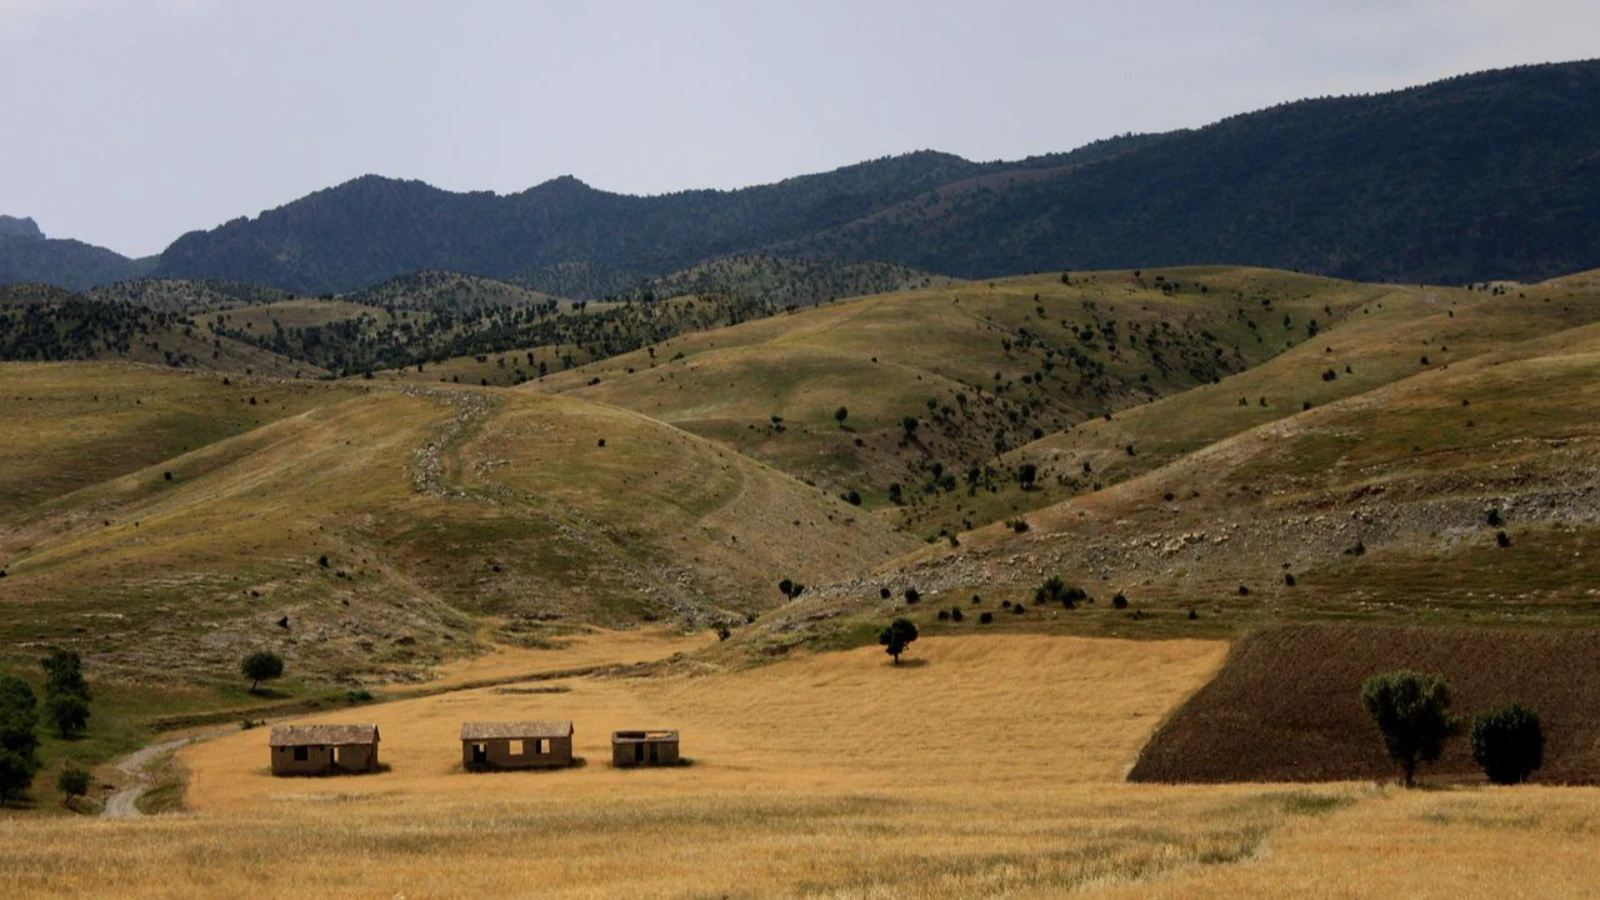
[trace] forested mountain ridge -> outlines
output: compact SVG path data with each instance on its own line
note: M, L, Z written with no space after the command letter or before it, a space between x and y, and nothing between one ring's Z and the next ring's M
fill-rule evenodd
M1052 270L1243 262L1369 281L1463 283L1495 279L1538 280L1600 264L1600 60L1494 70L1383 94L1306 100L1232 117L1200 129L1109 138L1064 154L978 164L947 153L920 151L740 190L694 190L656 196L631 196L598 190L568 175L511 195L448 192L420 182L366 175L251 217L183 235L152 264L72 241L43 240L29 220L13 219L0 232L0 282L43 282L78 290L155 271L159 277L250 282L311 294L351 291L423 270L447 270L507 280L550 294L591 300L629 290L643 281L722 257L750 254L801 259L890 263L963 278Z
M1075 151L1014 162L977 163L928 150L746 189L637 197L603 192L566 176L514 195L453 194L423 184L368 176L208 232L186 234L163 254L162 275L252 280L309 292L347 290L411 270L443 268L527 282L548 292L551 272L627 273L592 281L595 293L720 256L749 252L815 259L884 261L966 278L1031 271L1236 262L1306 270L1361 280L1458 283L1500 278L1536 280L1600 263L1600 78L1600 62L1577 62L1485 72L1378 95L1306 100L1234 117L1195 130L1111 139Z
M107 249L75 240L48 238L32 218L0 215L0 284L43 283L78 291L115 281L140 277L150 271L157 262L154 258L130 259Z

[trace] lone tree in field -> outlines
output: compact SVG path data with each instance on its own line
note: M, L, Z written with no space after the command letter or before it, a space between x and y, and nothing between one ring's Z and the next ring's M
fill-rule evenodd
M253 694L257 689L260 682L275 679L281 676L284 670L284 663L281 657L269 650L257 650L247 655L241 662L240 672L252 681L250 690Z
M834 416L840 427L842 428L848 416L848 411L846 407L842 406L835 411Z
M892 656L894 664L898 664L900 656L912 642L916 641L918 637L918 631L916 625L906 618L897 618L879 634L879 643L884 646L887 653Z
M1382 734L1388 753L1403 769L1405 787L1412 787L1418 762L1432 762L1438 760L1447 739L1459 732L1459 722L1450 714L1451 692L1449 685L1440 675L1425 675L1412 671L1397 671L1373 676L1364 681L1361 694L1362 706L1372 718Z
M1537 711L1517 704L1482 712L1475 717L1470 734L1473 756L1493 783L1505 785L1523 783L1542 766L1545 741L1541 719Z

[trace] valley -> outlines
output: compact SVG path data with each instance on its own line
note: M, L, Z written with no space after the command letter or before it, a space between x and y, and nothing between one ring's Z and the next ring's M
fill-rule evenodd
M1455 288L1367 284L1247 267L1040 274L924 285L720 321L735 300L684 295L583 304L446 274L331 300L176 281L127 285L98 300L46 295L46 303L98 303L221 343L176 366L79 332L90 359L5 363L0 529L0 670L28 677L44 647L80 652L97 694L87 739L47 741L33 808L0 816L0 828L43 826L2 852L7 889L36 896L82 891L81 875L31 864L92 829L92 864L126 871L123 896L155 895L174 866L196 896L245 882L349 896L550 881L557 896L604 896L624 883L671 896L716 883L728 895L1051 896L1061 891L1250 894L1303 890L1350 848L1418 831L1465 842L1496 880L1559 896L1579 878L1593 787L1488 790L1459 752L1425 778L1450 788L1426 794L1384 786L1373 740L1358 716L1305 721L1276 740L1322 734L1327 764L1257 753L1259 785L1171 761L1215 759L1216 722L1235 722L1261 675L1240 649L1298 640L1292 659L1337 694L1377 646L1371 665L1452 665L1417 649L1448 633L1486 658L1555 660L1567 651L1525 655L1519 642L1590 642L1600 623L1585 575L1593 533L1595 368L1600 358L1600 288L1585 277ZM355 323L353 335L383 332L476 308L487 330L529 309L558 327L636 335L537 374L522 349L334 377L303 339L309 329ZM376 722L388 769L372 776L286 781L267 774L262 722ZM554 773L464 774L452 739L461 720L570 717L585 765ZM111 786L120 755L171 734L205 737L151 763L139 821L70 818L48 783L67 764L98 766ZM1518 697L1550 712L1552 779L1590 784L1589 717L1560 686L1588 674L1523 667ZM612 771L604 762L613 728L678 727L692 765L655 772ZM285 676L255 691L237 673L241 656L264 647L284 659ZM883 624L902 616L922 635L896 666L874 644ZM334 836L354 826L378 841L367 865L348 866ZM498 866L462 868L438 848L497 860L505 827L526 835ZM1362 890L1405 890L1410 869L1374 866ZM1297 627L1367 627L1369 637L1295 638ZM1505 695L1459 672L1472 709ZM1535 874L1517 868L1532 841L1556 860ZM1051 575L1081 594L1042 595ZM1355 701L1316 694L1308 710Z

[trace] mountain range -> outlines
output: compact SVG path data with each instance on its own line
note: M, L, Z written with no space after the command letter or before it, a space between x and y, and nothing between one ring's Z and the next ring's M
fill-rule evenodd
M250 217L181 236L153 264L155 276L256 282L306 293L347 292L420 269L452 270L545 286L555 273L607 272L578 282L611 288L740 252L808 259L884 261L966 278L1045 270L1174 265L1201 262L1251 263L1369 281L1463 283L1497 279L1536 280L1600 264L1600 60L1497 70L1382 94L1305 100L1230 118L1200 129L1111 138L1068 152L1009 162L974 162L946 153L921 151L755 187L637 197L601 191L567 175L515 194L453 193L419 182L367 175ZM44 281L75 289L142 273L149 265L75 242L9 234L0 229L0 281Z

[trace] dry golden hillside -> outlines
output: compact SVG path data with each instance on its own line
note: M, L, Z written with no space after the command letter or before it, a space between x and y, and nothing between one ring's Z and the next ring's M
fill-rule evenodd
M718 446L629 412L570 399L490 391L340 386L312 388L291 384L255 387L256 409L305 409L235 436L207 443L195 432L193 449L164 458L141 449L85 487L69 482L0 531L8 577L0 584L0 629L14 651L43 641L81 649L100 672L133 675L179 668L200 679L227 676L245 650L262 645L283 651L298 678L357 679L413 677L429 664L480 650L479 623L495 623L494 642L540 642L580 624L628 625L651 620L691 627L738 621L782 602L777 581L829 582L878 565L909 549L912 542L854 508ZM22 437L28 459L38 460L45 445L100 455L130 436L116 431L91 439L80 428L65 436ZM234 388L165 373L141 397L202 388L226 407ZM192 420L156 419L177 443ZM152 409L173 405L172 399L151 399Z

